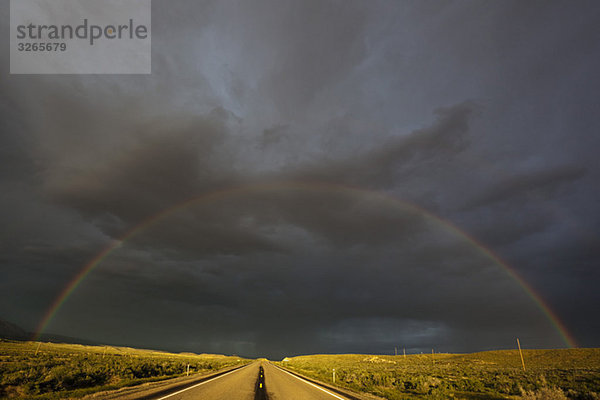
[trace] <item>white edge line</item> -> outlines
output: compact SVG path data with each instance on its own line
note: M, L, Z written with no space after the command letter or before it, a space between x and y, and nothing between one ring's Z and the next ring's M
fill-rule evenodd
M207 380L197 384L168 395L155 400L163 400L181 393L192 389L202 385L220 378L235 372L239 371L244 368L252 364L249 364L245 366L226 373L213 378Z
M343 400L347 400L344 398L340 397L336 394L332 393L325 389L321 387L295 375L277 366L274 366L277 368L284 372L285 372L294 377L297 379L301 380L303 382L315 387L316 388L338 399Z

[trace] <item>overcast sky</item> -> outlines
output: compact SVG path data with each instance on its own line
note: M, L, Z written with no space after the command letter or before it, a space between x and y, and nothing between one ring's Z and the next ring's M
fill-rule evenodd
M533 288L562 321L581 346L600 346L600 236L600 118L600 7L596 1L154 1L152 12L152 75L9 75L8 0L1 1L0 129L0 317L32 331L76 272L126 231L159 212L191 198L229 189L172 213L140 231L105 258L67 301L47 328L49 332L108 343L174 350L274 357L321 352L393 353L395 345L411 351L461 352L513 347L517 336L526 348L565 347L557 330L519 284L478 246L440 220L445 220L503 259Z

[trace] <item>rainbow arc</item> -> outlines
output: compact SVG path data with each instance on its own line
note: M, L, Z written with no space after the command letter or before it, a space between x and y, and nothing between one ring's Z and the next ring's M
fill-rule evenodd
M483 255L500 267L522 288L555 328L566 346L570 348L577 347L576 341L555 313L548 306L541 297L516 271L485 245L466 233L450 222L416 205L404 201L385 193L348 186L333 184L298 182L277 182L277 183L245 185L216 191L186 200L149 217L123 234L100 252L91 260L76 274L50 306L36 329L34 340L38 340L54 317L73 293L85 279L92 272L113 252L134 237L166 217L193 205L207 205L227 198L262 193L289 191L302 191L318 193L327 193L336 192L344 194L358 194L371 196L375 199L396 207L400 206L413 211L442 227L451 233L463 239Z

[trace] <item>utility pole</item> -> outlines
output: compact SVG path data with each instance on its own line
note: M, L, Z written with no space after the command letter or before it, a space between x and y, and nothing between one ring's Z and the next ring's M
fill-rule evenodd
M519 339L518 337L517 339L516 339L520 356L522 363L523 371L525 372L526 370L524 360L522 353L520 344Z

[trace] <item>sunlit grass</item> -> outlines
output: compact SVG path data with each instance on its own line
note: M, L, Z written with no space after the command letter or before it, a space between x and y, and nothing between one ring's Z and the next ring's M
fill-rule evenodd
M426 354L401 356L369 355L318 355L293 357L277 364L331 384L333 377L332 371L335 367L337 385L357 391L367 392L390 399L426 398L487 399L535 398L558 399L600 399L600 349L563 349L559 350L523 350L526 368L524 372L517 350L493 351L468 354Z
M189 364L190 373L208 372L235 365L250 362L242 358L217 355L184 353L178 354L157 351L108 346L92 346L30 342L20 342L0 340L0 398L52 399L71 397L79 397L97 391L115 389L147 382L167 379L185 375Z

